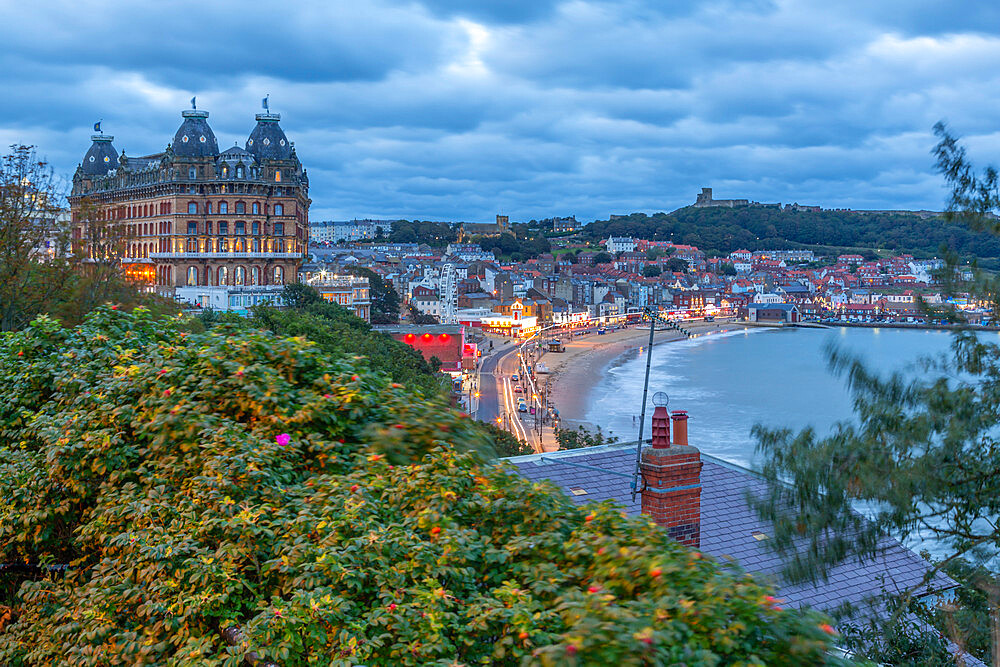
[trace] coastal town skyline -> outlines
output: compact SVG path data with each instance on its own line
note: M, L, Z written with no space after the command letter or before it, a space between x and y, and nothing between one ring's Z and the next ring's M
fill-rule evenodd
M946 196L931 159L932 124L944 118L987 160L1000 145L992 124L997 76L988 65L1000 47L993 7L977 2L956 13L946 3L821 6L817 3L704 2L663 9L649 3L562 2L477 4L376 2L336 10L308 4L287 8L273 25L256 5L199 7L199 21L188 20L186 5L142 9L114 3L99 13L86 6L6 9L3 81L8 97L0 141L34 144L61 174L71 174L97 120L131 157L162 151L177 114L193 96L208 111L223 148L246 135L266 94L299 140L300 157L311 169L316 220L358 217L489 220L496 211L524 220L563 214L591 220L622 213L668 211L684 206L701 186L714 186L719 196L859 209L941 209ZM32 35L58 32L57 19L81 26L54 51ZM143 42L149 24L166 27L155 54ZM246 35L247 40L202 40L213 27ZM115 34L116 40L90 40L92 34ZM164 60L164 48L178 57Z

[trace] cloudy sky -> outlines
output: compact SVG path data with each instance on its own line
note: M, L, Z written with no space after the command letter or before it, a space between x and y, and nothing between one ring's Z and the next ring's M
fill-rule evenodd
M983 1L887 0L620 0L505 0L301 0L297 2L47 0L37 3L0 2L0 89L4 94L0 142L31 144L69 176L84 155L96 120L130 156L161 151L171 138L192 95L207 110L221 147L244 143L266 93L310 174L313 219L368 217L487 220L500 211L520 220L574 214L583 221L636 211L669 211L691 202L702 186L714 187L716 197L819 204L828 207L941 209L945 196L931 157L933 123L945 119L983 163L1000 159L1000 3Z

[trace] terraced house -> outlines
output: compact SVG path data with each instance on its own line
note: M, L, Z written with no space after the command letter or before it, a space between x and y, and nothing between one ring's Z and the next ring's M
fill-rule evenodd
M235 146L221 151L208 121L209 112L194 108L182 112L182 123L163 152L139 157L127 157L113 146L114 137L101 133L91 136L92 144L75 172L70 199L75 250L92 262L109 260L105 239L118 240L111 261L121 262L131 278L169 297L180 288L201 286L247 288L273 286L294 282L308 244L308 176L280 125L280 114L260 113L243 147Z

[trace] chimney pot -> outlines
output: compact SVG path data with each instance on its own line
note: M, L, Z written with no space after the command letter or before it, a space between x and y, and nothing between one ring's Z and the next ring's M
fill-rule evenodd
M686 410L677 410L672 413L672 417L674 429L674 435L673 444L685 446L688 445L688 429L687 425L688 415Z
M651 434L651 441L652 447L659 449L670 448L670 421L667 409L663 406L657 406L654 410L652 417Z

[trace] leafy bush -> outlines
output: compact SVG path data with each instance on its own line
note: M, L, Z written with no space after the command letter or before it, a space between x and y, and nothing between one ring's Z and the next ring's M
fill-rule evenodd
M100 307L79 328L62 329L52 320L38 319L25 331L0 338L0 378L6 389L0 410L0 558L9 563L69 563L66 573L9 581L3 592L13 618L0 635L0 663L7 665L95 665L102 664L239 665L250 650L287 664L581 664L795 665L827 663L830 635L817 614L781 611L758 583L680 546L645 518L629 518L609 504L578 508L551 486L529 483L508 469L481 462L488 443L466 417L310 343L226 325L191 334L181 320L157 321L141 310L131 314ZM219 634L238 623L245 643L229 648Z

